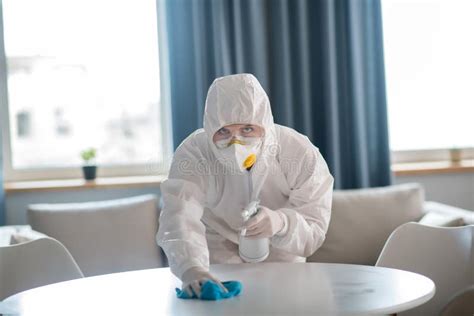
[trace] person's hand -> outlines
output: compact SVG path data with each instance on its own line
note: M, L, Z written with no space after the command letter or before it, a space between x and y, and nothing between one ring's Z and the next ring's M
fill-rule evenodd
M257 214L252 217L245 223L246 231L245 237L248 237L252 239L265 238L269 238L280 232L285 226L284 215L279 211L273 211L264 206L260 206Z
M216 278L203 268L199 267L192 267L183 273L181 281L182 281L182 290L186 292L189 296L193 297L193 291L199 298L201 295L201 287L206 281L210 280L216 283L223 291L227 293L228 291L221 282L221 281Z

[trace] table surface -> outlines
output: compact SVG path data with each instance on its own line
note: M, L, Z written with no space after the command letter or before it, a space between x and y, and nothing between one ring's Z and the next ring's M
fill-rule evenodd
M171 274L169 268L154 269L112 274L75 280L44 286L14 295L2 302L3 312L15 313L23 315L267 315L271 314L288 315L340 315L385 314L397 313L423 304L433 297L435 290L434 282L419 274L387 268L356 265L313 263L260 263L254 264L211 265L211 272L222 280L240 280L244 286L240 296L222 301L177 300L174 288L180 286L180 281Z

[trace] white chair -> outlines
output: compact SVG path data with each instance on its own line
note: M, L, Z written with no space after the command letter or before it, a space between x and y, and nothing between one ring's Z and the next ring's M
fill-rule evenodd
M114 200L78 203L44 204L29 205L28 216L29 222L33 229L56 239L62 243L72 254L85 276L89 276L142 269L155 268L163 266L161 251L155 240L158 224L159 211L157 198L154 194L144 195Z
M67 249L59 242L51 238L41 238L29 242L0 247L0 301L16 293L40 286L84 277L82 272Z
M397 228L391 235L385 245L375 266L400 269L417 273L424 275L433 280L436 286L436 294L429 302L417 308L404 312L399 315L438 315L455 293L473 284L473 269L474 265L473 254L474 225L448 228L443 227L427 226L416 223L407 223Z

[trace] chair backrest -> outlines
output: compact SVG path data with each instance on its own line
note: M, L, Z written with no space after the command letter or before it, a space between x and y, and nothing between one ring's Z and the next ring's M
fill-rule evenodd
M407 223L399 227L392 233L384 247L375 266L394 268L418 273L426 276L433 280L436 286L436 293L432 300L417 308L400 314L401 315L438 315L442 309L455 293L473 283L473 255L474 225L450 228L430 226L415 223Z
M160 249L156 243L155 238L158 227L158 200L154 194L145 195L114 200L78 203L54 204L37 204L29 206L28 215L29 222L33 229L52 237L64 244L74 257L85 276L89 276L133 270L162 267L162 258Z
M0 247L0 300L19 292L33 288L49 284L83 277L82 272L69 252L60 242L51 238L41 238L29 242L13 245Z

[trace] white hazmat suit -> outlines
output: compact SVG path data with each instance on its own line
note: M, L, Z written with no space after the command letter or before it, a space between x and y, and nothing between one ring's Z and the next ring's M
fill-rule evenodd
M285 234L277 234L270 238L270 253L266 261L303 262L321 246L328 228L331 210L333 179L323 158L318 150L307 137L290 128L274 124L268 97L256 78L250 74L240 74L217 78L209 88L204 115L204 128L196 130L182 142L175 152L168 179L161 184L163 202L156 242L165 250L171 270L179 279L187 269L194 267L208 269L210 263L242 263L238 249L239 232L243 226L242 211L252 200L259 199L261 204L271 210L281 212L285 217ZM261 126L265 131L256 161L250 171L230 172L222 159L220 149L213 143L213 135L222 127L231 124L252 124Z

